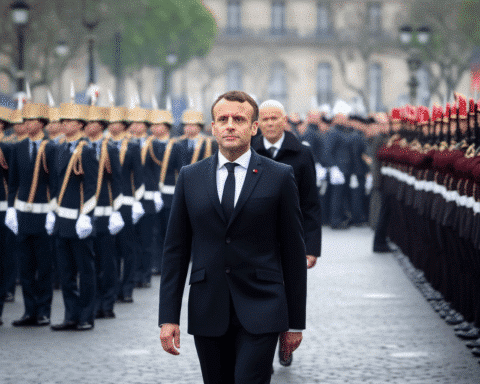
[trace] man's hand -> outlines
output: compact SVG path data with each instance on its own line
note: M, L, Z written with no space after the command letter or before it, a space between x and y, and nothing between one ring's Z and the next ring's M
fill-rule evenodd
M293 351L297 349L301 342L303 337L302 332L284 332L280 334L280 350L283 355L283 360L288 360Z
M175 348L180 348L180 329L178 324L163 324L161 328L160 337L161 343L164 350L169 353L173 355L178 355L181 353Z
M306 256L307 260L307 269L309 269L315 266L317 261L317 257L310 255L308 255Z

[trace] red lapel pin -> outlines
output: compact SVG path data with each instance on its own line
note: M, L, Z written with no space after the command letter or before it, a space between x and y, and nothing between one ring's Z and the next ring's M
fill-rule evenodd
M258 173L258 170L257 169L253 169L253 173L256 173L254 174Z

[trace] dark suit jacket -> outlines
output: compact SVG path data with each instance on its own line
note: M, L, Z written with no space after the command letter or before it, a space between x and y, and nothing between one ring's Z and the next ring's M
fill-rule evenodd
M201 336L219 336L225 333L229 324L231 299L241 325L250 333L259 334L305 328L306 284L306 257L297 189L291 167L260 156L253 151L244 184L230 221L226 223L218 195L216 181L218 155L181 169L175 192L167 231L163 258L160 297L159 324L170 323L179 324L182 296L191 258L192 264L190 279L189 314L188 333Z
M316 177L314 159L310 147L303 145L291 132L285 132L285 138L280 149L275 158L276 161L292 166L299 192L300 206L303 218L306 250L308 255L320 256L321 252L321 208L318 191L316 185ZM270 157L269 153L265 148L263 141L263 135L253 138L252 147L257 153L266 157Z

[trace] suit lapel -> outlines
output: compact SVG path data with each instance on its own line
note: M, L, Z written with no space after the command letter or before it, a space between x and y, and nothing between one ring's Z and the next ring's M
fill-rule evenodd
M208 194L216 210L224 222L226 221L220 201L218 196L218 192L216 179L218 159L218 153L217 153L209 158L209 163L206 169L206 175L205 179L207 182L207 188Z
M253 191L260 177L262 172L261 159L252 148L252 153L249 165L247 171L244 183L238 200L234 210L229 221L228 226L230 226L246 202Z

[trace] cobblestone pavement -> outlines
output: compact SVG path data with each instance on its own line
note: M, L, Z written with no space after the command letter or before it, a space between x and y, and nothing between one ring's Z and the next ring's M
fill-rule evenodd
M367 228L354 228L344 231L324 230L323 255L314 269L309 271L307 328L302 345L295 353L292 367L281 367L276 360L272 383L412 383L471 384L480 383L480 366L463 342L454 335L453 328L445 324L406 276L393 254L372 254L372 231ZM153 288L134 290L134 304L117 304L115 310L117 318L113 320L96 320L94 331L80 332L53 332L48 328L14 328L9 324L23 313L21 294L18 289L15 303L6 304L3 317L4 325L0 329L0 384L53 384L162 383L201 383L201 376L192 337L186 333L186 309L182 314L181 355L176 357L165 354L161 348L157 323L159 277L153 279ZM60 291L55 291L52 321L56 323L63 321L63 305Z

